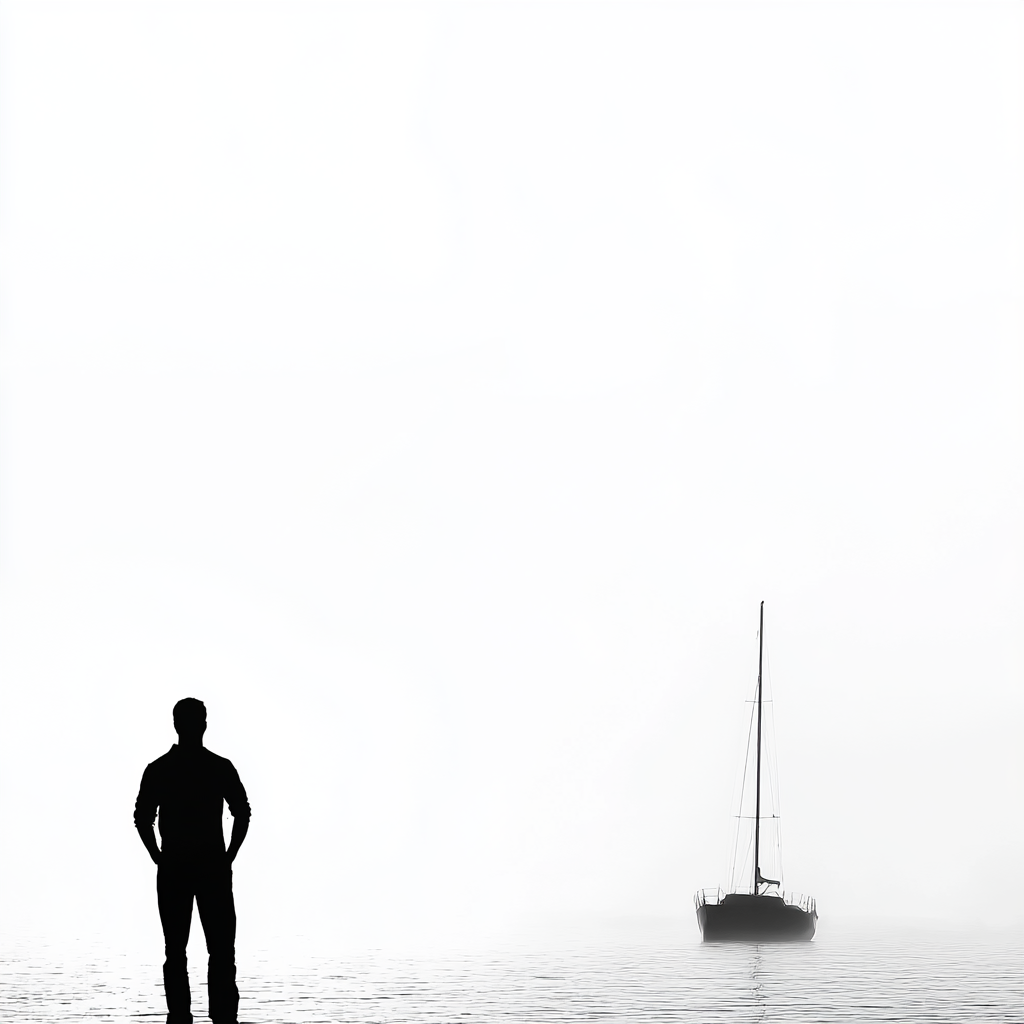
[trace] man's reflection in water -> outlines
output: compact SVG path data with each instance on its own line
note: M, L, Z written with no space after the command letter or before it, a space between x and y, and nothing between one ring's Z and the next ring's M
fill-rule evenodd
M238 994L235 979L234 947L236 922L232 889L232 865L249 827L250 809L240 777L231 762L204 748L202 739L207 726L205 705L195 698L184 698L173 707L173 722L180 741L145 768L135 809L135 826L157 868L158 905L165 939L164 983L168 1010L167 1024L189 1024L193 1021L186 952L195 898L206 939L209 958L208 970L209 1014L214 1024L237 1024ZM222 821L224 800L234 817L231 838L225 851ZM160 846L157 842L153 825L159 811Z

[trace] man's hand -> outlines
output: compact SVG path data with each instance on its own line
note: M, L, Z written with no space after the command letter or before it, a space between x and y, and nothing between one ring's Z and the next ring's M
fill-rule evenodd
M151 824L148 828L137 826L140 837L150 856L153 862L158 866L162 855L161 851L157 843L153 827Z
M232 830L229 844L226 852L227 862L229 866L232 864L246 835L249 825L249 821L248 817L235 817L232 824Z

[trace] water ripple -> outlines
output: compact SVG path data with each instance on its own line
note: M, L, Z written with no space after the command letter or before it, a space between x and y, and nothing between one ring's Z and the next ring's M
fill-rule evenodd
M689 941L675 945L634 944L423 957L398 957L372 952L343 958L313 957L284 959L267 954L240 959L241 1018L249 1024L658 1024L822 1024L898 1022L902 1024L1018 1024L1024 1017L1021 944L927 942L919 940L870 943L820 940L792 946L705 946ZM99 951L59 955L52 950L4 949L1 953L0 1019L10 1023L161 1021L164 1015L159 965ZM198 1009L206 1002L201 970L193 964L193 994Z

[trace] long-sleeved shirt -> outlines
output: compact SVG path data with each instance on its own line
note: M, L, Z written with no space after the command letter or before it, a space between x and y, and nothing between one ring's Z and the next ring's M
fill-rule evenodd
M176 744L165 754L147 766L143 775L135 807L135 825L140 831L151 829L159 811L159 828L163 854L175 858L202 859L221 856L225 853L223 826L223 808L225 800L234 818L248 820L251 812L245 791L237 772L230 761L211 752L204 747L184 748Z

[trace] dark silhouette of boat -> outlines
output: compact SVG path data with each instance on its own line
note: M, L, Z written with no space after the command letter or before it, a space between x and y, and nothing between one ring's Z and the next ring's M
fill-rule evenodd
M762 697L763 637L764 601L760 608L759 659L756 701L756 799L754 819L754 844L753 869L749 892L727 892L720 889L701 889L695 896L697 918L704 941L806 941L813 938L817 920L816 904L813 898L782 891L780 882L763 876L760 869L761 837Z

